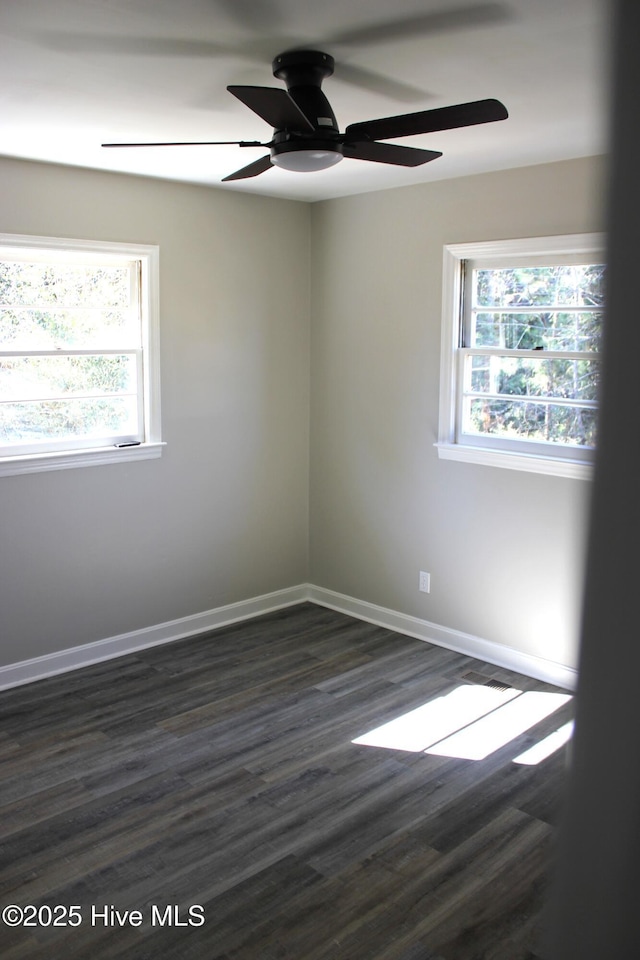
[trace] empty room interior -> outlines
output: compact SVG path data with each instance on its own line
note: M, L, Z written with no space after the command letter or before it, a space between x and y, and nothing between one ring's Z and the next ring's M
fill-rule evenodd
M35 0L0 9L4 118L0 125L0 693L0 925L5 960L192 958L217 960L538 960L583 956L547 944L555 859L573 762L589 783L589 746L568 745L576 708L594 490L594 381L609 221L608 4L594 0L553 3L372 2L266 3ZM139 344L90 338L100 312L72 284L96 264L123 276L141 331ZM107 359L129 370L128 388L76 386L79 367ZM328 98L336 115L308 123L296 70ZM72 404L114 413L103 433L72 418ZM74 370L53 400L54 378L33 386L48 362ZM615 629L611 659L623 661L625 629ZM607 673L595 652L584 669L592 679ZM637 528L637 505L616 533L624 538ZM577 308L557 292L570 275ZM626 671L604 686L612 704ZM559 378L572 362L574 394ZM175 145L105 148L108 142ZM40 282L36 310L25 287ZM268 124L272 104L288 118Z

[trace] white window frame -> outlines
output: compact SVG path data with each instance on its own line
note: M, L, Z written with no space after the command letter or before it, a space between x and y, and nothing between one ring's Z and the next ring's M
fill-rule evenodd
M159 314L159 247L154 245L6 234L0 234L0 246L31 253L41 259L46 251L51 251L56 259L68 252L70 264L76 255L115 257L137 262L139 271L139 290L142 325L142 370L140 400L143 406L143 431L141 439L133 445L121 446L112 445L31 453L18 452L0 458L0 477L20 474L124 462L161 457L163 444L161 437Z
M525 441L521 441L523 449L517 449L518 440L509 445L492 444L492 438L479 438L472 443L460 442L458 425L460 416L462 383L461 352L461 339L463 288L463 263L470 260L489 260L497 267L502 259L551 257L557 258L587 255L596 262L605 256L605 236L599 232L534 238L449 244L443 247L442 327L438 440L436 444L439 458L578 479L591 479L593 471L592 458L585 459L585 452L579 449L574 457L570 450L550 450L543 454L526 452Z

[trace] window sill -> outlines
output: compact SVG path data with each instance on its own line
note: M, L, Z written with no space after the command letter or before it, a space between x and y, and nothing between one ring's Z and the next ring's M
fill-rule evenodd
M158 458L162 455L162 449L166 444L162 442L150 442L134 446L120 448L114 447L107 447L69 451L62 453L46 453L0 458L0 476L8 476L39 472L126 462Z
M550 475L573 479L591 480L593 475L593 467L591 463L581 462L553 457L544 457L518 453L499 451L447 442L440 442L435 444L438 450L438 455L440 459L454 460L496 467Z

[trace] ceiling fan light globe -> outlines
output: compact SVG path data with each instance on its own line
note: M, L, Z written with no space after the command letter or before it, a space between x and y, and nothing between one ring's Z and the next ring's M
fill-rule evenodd
M272 164L289 171L300 172L316 172L333 166L343 159L342 153L333 150L313 149L301 149L279 153L272 152Z

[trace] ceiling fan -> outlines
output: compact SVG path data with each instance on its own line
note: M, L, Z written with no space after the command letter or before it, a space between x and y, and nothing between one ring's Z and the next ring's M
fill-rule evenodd
M509 115L504 105L496 99L488 99L351 124L341 133L331 106L321 88L322 81L334 72L334 59L328 54L314 50L295 50L278 55L272 62L273 76L285 82L287 89L267 87L230 85L227 89L273 128L271 141L203 141L140 143L103 143L103 147L181 146L192 145L231 145L268 148L270 153L223 178L223 182L254 177L267 171L274 165L291 171L310 172L325 169L339 162L343 157L409 167L418 166L442 156L441 152L380 142L393 139L506 119Z

